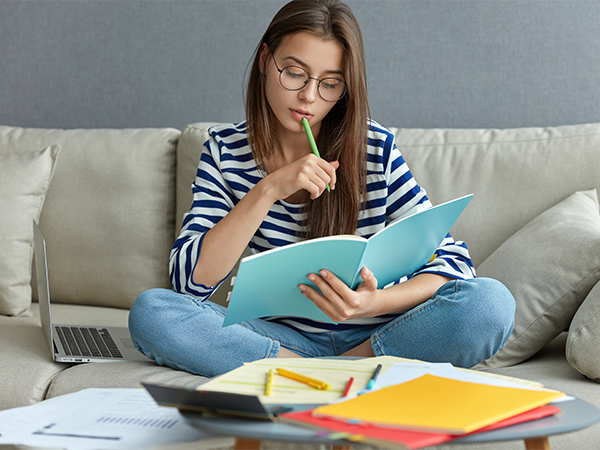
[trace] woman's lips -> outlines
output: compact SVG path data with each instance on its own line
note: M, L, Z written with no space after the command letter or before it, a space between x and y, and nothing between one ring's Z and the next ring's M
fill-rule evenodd
M313 116L309 113L301 110L291 110L294 117L296 119L299 121L300 121L304 118L305 118L310 121L310 120L312 117Z

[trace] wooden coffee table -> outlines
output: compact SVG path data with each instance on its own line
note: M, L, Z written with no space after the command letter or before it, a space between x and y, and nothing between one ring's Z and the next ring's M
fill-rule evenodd
M471 435L445 443L444 445L494 442L514 440L524 440L527 450L551 450L548 436L576 431L590 426L600 421L600 409L593 405L580 399L575 399L557 404L562 409L559 414L541 419L487 432ZM206 417L191 413L182 411L189 424L205 432L217 435L236 437L235 450L260 450L260 440L267 440L322 444L333 444L333 448L337 450L347 450L354 446L358 448L364 446L359 443L346 440L333 440L326 436L320 435L315 431L277 422L264 422L216 417ZM296 410L309 409L318 405L286 405Z

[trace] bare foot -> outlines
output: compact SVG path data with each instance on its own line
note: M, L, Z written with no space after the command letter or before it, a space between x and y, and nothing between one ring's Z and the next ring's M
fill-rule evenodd
M277 356L277 358L300 358L303 357L291 351L280 346L279 352Z
M364 357L373 357L375 356L369 339L361 344L354 348L342 354L341 356Z

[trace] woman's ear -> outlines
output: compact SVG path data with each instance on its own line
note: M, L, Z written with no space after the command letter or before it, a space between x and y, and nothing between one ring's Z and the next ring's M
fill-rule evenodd
M269 49L268 44L264 43L260 46L258 58L259 56L259 67L261 74L264 74L266 70L267 59L269 54Z

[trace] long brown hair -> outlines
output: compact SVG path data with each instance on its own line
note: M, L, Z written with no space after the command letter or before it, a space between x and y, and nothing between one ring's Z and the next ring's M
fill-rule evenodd
M369 112L363 42L358 22L348 6L336 0L293 0L280 9L271 22L256 49L248 81L246 100L246 116L249 145L257 162L266 160L273 151L272 141L277 138L273 132L276 119L267 101L265 93L265 79L260 73L259 49L266 43L271 53L276 50L285 36L303 31L314 34L324 39L337 41L343 49L343 70L347 87L347 94L338 101L322 122L318 145L322 157L329 161L339 160L340 166L336 172L337 178L336 189L330 193L324 192L318 199L308 202L307 237L312 238L340 234L351 234L355 232L362 198L366 199L366 171L367 131Z

